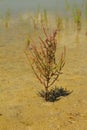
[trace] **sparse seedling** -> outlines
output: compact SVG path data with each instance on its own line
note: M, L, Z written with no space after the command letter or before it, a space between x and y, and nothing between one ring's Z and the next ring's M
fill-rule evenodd
M61 17L59 15L56 19L57 27L58 31L60 32L63 28L63 21Z
M77 31L80 31L81 29L81 20L82 16L81 11L80 9L76 7L77 8L74 8L73 12L73 16L74 22L76 26Z
M85 4L85 17L87 23L87 1Z
M45 11L39 12L39 9L38 12L36 15L32 16L31 15L32 24L33 22L34 31L36 31L42 28L39 28L43 26L47 28L48 26L48 17L46 9L43 10Z
M44 26L48 27L48 18L46 9L44 9L43 14L43 20L44 24L43 22Z
M66 50L64 46L64 50L61 55L58 61L56 61L56 57L57 43L56 39L57 31L56 29L52 34L53 35L49 35L45 28L43 28L43 31L45 35L45 41L43 38L39 37L39 42L40 44L37 43L32 40L33 43L30 43L30 46L28 41L28 43L29 47L28 45L27 48L25 52L28 58L29 58L29 63L31 58L32 59L31 66L33 70L33 71L37 78L40 82L40 83L44 85L45 89L45 97L44 97L47 102L49 99L49 89L57 80L62 72L61 73L63 66L64 68L65 62L65 54ZM35 45L38 45L38 48L37 46Z
M9 26L9 24L11 17L11 13L9 8L6 12L4 19L5 25L6 30Z

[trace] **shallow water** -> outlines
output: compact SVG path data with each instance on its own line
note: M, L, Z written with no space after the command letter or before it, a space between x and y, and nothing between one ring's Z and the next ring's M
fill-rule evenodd
M66 5L66 1L65 3L66 0L0 0L0 12L1 14L5 13L8 9L9 8L13 14L14 14L30 11L34 11L38 10L39 7L41 11L43 9L48 9L46 10L57 13L60 11L60 12L64 13L64 9ZM79 0L71 1L73 0L68 0L68 2L70 5L71 7L72 3L74 5L76 3L81 6L83 2L83 0Z

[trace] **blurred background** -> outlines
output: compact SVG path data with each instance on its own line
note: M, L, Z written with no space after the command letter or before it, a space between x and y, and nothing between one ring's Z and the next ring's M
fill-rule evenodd
M67 9L71 8L75 5L79 5L80 7L82 6L83 8L84 3L87 2L87 0L0 0L0 14L4 14L9 8L13 16L14 15L15 15L28 12L36 12L37 10L41 10L40 11L44 9L45 9L49 12L50 11L52 13L54 13L58 15L58 13L60 13L64 14L64 13L66 9L67 7Z

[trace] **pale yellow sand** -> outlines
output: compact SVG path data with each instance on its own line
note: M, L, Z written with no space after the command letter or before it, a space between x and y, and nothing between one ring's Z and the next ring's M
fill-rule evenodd
M63 88L67 88L67 90L73 90L73 93L68 96L61 98L59 101L52 103L45 102L42 98L37 95L38 91L42 89L43 87L38 81L34 75L32 71L30 66L28 65L28 61L24 53L25 46L27 35L28 37L29 27L27 22L27 25L15 24L11 25L7 31L2 25L0 28L0 83L0 130L86 130L87 128L87 37L85 34L86 29L82 30L79 36L81 38L76 40L76 33L72 31L67 32L63 32L60 37L60 42L58 51L62 50L64 45L66 45L67 51L66 60L66 64L63 70L64 74L60 76L59 81L56 82L56 86L58 87L62 86Z

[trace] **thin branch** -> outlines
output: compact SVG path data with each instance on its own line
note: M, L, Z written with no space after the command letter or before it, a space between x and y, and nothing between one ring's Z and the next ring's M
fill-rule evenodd
M56 80L58 79L59 75L55 76L57 77L52 81L53 82L49 84L49 87L53 85Z
M45 85L45 84L38 75L35 70L32 64L31 66L32 68L34 73L39 81L41 82L41 84Z

